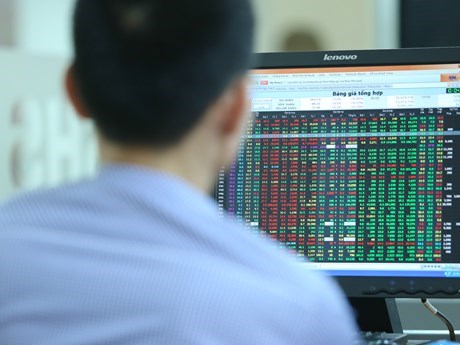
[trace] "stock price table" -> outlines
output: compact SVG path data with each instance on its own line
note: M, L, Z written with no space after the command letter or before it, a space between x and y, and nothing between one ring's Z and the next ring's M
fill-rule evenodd
M278 241L280 246L288 249L301 258L305 257L318 262L398 262L451 263L458 256L460 221L460 212L456 211L460 200L460 179L455 175L460 155L460 111L454 109L392 110L348 112L344 111L304 112L279 112L255 113L242 139L238 157L227 172L219 174L217 198L222 213L227 212L252 231Z

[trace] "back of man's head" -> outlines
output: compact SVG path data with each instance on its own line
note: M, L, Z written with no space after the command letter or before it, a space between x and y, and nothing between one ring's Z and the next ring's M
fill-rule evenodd
M194 127L211 104L216 101L232 81L246 72L250 64L253 35L253 14L248 0L79 0L74 18L75 62L75 78L85 106L104 137L117 143L131 145L164 145L176 143Z

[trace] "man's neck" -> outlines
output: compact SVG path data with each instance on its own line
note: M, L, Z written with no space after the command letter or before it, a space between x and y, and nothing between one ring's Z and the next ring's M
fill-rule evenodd
M130 148L122 147L110 144L101 144L101 158L104 163L135 165L145 168L166 173L180 178L207 194L212 190L215 172L212 167L208 167L202 162L191 158L197 156L191 154L186 150L182 150L175 148L149 149L137 148Z

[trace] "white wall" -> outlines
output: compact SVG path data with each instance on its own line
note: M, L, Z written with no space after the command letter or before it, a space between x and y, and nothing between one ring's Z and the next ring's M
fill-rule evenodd
M75 0L0 0L0 18L9 20L0 23L0 43L8 43L9 49L0 49L0 138L0 200L20 191L46 186L52 186L93 174L96 168L97 152L92 123L78 121L63 92L63 77L72 55L71 24Z
M375 0L376 2L375 10L376 40L376 47L385 49L394 48L398 48L400 45L400 11L399 9L401 0Z
M376 48L376 27L375 23L376 1L370 0L253 0L258 16L257 51L263 52L272 51L279 51L284 37L290 30L302 28L314 32L319 36L324 49L332 50Z
M72 53L71 34L71 30L72 14L75 0L13 0L16 8L16 19L15 23L16 31L16 47L22 51L56 56L70 57Z
M93 128L90 122L78 120L67 100L63 88L63 80L68 61L63 58L48 58L11 50L0 49L0 93L1 97L0 108L0 201L19 191L57 185L93 174L97 165L97 148Z

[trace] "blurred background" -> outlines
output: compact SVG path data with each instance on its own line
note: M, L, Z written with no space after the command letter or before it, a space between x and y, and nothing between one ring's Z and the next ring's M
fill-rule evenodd
M258 17L257 51L277 51L285 49L289 39L300 48L341 49L355 49L398 46L398 1L389 0L253 0ZM72 52L70 39L72 10L75 0L0 0L0 44L19 49L24 52L51 54L64 57L70 57Z
M92 124L77 119L69 105L62 90L63 77L66 67L72 58L71 33L71 18L75 0L0 0L0 202L20 191L55 185L93 175L97 169L97 153ZM457 17L460 12L460 0L253 0L258 19L256 46L257 52L359 49L460 45L460 22ZM398 300L403 324L406 330L426 329L443 330L443 325L427 313L418 301ZM460 305L449 301L436 301L443 311L455 321L456 329L460 328Z

